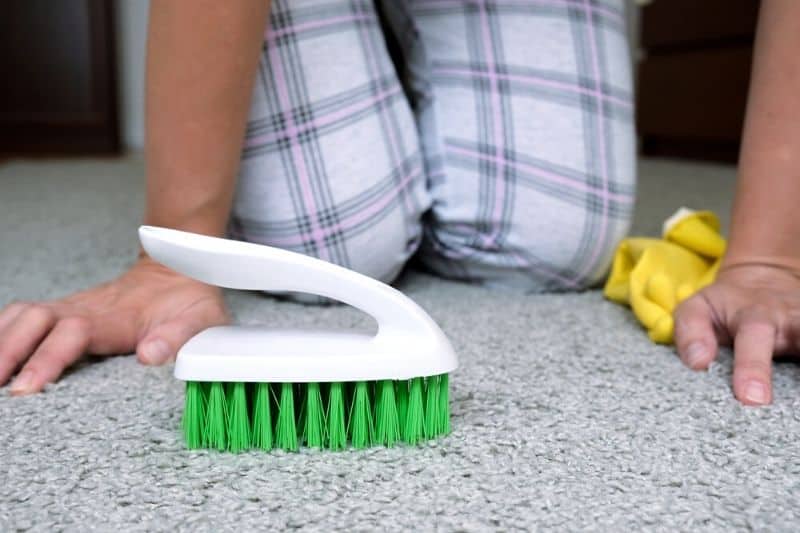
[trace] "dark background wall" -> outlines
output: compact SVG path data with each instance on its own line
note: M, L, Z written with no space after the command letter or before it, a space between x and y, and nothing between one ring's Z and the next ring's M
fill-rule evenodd
M643 7L641 15L641 47L644 51L643 60L639 63L637 108L638 128L643 154L734 161L737 156L746 100L758 7L758 2L753 0L657 0Z
M0 70L3 80L0 84L0 151L31 153L113 153L119 150L117 107L115 37L112 2L103 0L4 0L0 6Z

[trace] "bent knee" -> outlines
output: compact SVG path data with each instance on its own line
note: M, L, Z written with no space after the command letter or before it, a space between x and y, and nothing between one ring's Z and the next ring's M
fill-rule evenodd
M426 228L426 237L421 253L422 262L437 274L449 278L473 282L488 286L533 292L576 291L593 287L604 279L618 243L627 234L632 214L632 207L604 217L568 216L554 211L550 216L535 215L510 224L502 231L491 230L492 225L468 225L434 224Z

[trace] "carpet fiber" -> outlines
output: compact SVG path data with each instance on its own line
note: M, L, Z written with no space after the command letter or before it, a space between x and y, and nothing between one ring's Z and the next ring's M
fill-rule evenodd
M367 451L233 454L184 450L179 431L183 386L171 377L171 367L149 368L138 365L133 357L96 358L81 365L41 395L15 399L0 390L0 532L17 529L54 530L249 530L268 527L351 530L520 529L797 530L800 516L800 367L790 362L776 365L774 405L766 408L742 408L730 391L731 357L727 350L708 373L693 373L682 366L670 348L652 345L626 309L604 301L599 293L532 295L496 292L411 273L399 286L432 314L452 340L463 366L452 377L453 432L448 437L416 448L371 449ZM0 307L13 299L52 298L116 275L132 258L141 206L141 159L7 163L0 165ZM732 168L645 160L634 233L654 234L665 217L681 204L727 210L733 178ZM364 328L368 322L356 311L343 307L308 307L232 291L229 302L239 322Z

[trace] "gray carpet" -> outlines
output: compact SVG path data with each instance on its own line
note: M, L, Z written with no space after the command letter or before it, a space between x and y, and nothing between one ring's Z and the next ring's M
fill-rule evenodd
M183 389L168 367L143 368L130 356L87 362L41 395L19 399L0 394L0 530L234 530L304 528L322 530L511 530L516 529L797 530L800 520L800 370L794 363L777 365L774 406L744 409L731 397L729 352L706 374L685 370L669 348L652 346L626 309L605 302L599 293L532 296L496 292L411 274L401 286L439 322L460 354L462 366L453 378L453 428L451 436L418 448L372 449L368 451L228 454L184 451L178 431ZM141 160L135 158L117 161L10 162L0 167L0 306L15 298L33 299L58 296L114 275L130 260L142 197L140 192ZM656 233L662 219L681 203L726 210L734 171L725 167L650 161L642 163L642 200L637 211L636 233ZM321 323L349 328L364 324L361 315L347 308L310 308L234 292L229 298L238 320L280 325Z

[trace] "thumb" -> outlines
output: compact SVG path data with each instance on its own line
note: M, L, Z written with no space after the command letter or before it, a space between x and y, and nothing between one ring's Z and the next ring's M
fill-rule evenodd
M675 343L680 357L686 366L697 370L707 368L716 356L718 348L718 341L713 325L713 316L711 306L702 293L698 293L681 303L675 311Z
M209 315L209 313L186 313L156 326L145 334L136 347L137 358L140 363L150 365L160 365L175 358L179 349L192 337L201 331L209 327L222 324L228 321L224 313Z

